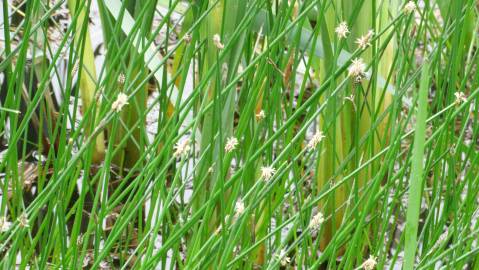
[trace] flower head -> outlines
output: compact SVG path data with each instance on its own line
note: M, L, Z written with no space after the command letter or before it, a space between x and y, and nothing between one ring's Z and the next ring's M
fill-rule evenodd
M368 33L362 36L355 41L359 48L363 49L363 50L370 46L371 46L370 41L373 36L374 36L374 32L373 30L369 30Z
M376 257L372 255L370 255L370 257L361 265L364 270L373 270L377 264Z
M261 170L261 174L262 178L266 181L269 181L276 172L276 169L270 166L266 167L262 167Z
M353 78L358 82L360 82L364 76L365 75L366 65L361 58L357 58L353 60L349 68L348 69L348 75Z
M221 38L220 35L216 34L213 37L213 42L215 46L219 49L223 49L224 48L224 44L221 42Z
M190 150L190 141L191 140L187 139L180 142L178 142L174 147L174 151L175 149L174 155L175 157L179 157L184 156L188 154Z
M99 265L100 267L100 269L104 270L108 270L111 269L110 264L106 261L101 261Z
M188 33L183 36L183 41L184 39L185 43L189 44L191 42L192 38L191 34Z
M314 215L310 222L309 227L310 228L312 232L318 232L321 226L324 221L324 217L322 213L320 212L319 212L315 215Z
M415 2L413 1L409 1L409 3L408 1L404 7L403 11L407 14L409 14L413 13L416 9L417 8Z
M339 39L346 38L349 32L348 26L346 22L341 22L335 29L335 31Z
M240 199L235 203L235 216L237 217L243 214L245 210L245 206L244 202Z
M25 227L25 228L29 227L29 220L26 214L24 213L22 213L18 218L19 223L20 227Z
M256 118L258 122L259 121L263 120L266 116L264 110L262 110L256 114Z
M467 99L466 95L462 92L455 92L454 94L456 99L455 101L456 105L459 105L467 101Z
M125 75L122 73L121 72L118 78L118 82L121 86L122 85L125 83Z
M286 267L289 263L290 265L291 261L290 257L289 257L284 249L282 249L279 254L276 255L276 256L280 261L281 266Z
M128 97L127 95L123 93L119 93L116 100L112 103L112 110L116 112L120 112L125 105L128 104Z
M313 149L316 148L319 143L325 138L324 134L320 131L317 131L313 136L309 142L307 146L309 149Z
M10 228L12 224L12 223L8 221L6 217L0 217L0 232L7 232Z
M76 75L79 69L80 65L79 66L79 61L76 61L73 66L72 70L71 71L71 75L74 76Z
M225 147L225 152L229 153L235 150L238 144L239 144L238 139L237 139L234 137L230 137L229 139L228 137Z

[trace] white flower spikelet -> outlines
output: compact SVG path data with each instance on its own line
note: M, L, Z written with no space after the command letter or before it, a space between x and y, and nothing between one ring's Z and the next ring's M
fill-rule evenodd
M411 1L407 2L403 9L404 13L409 14L413 13L416 9L417 8L415 3L414 1Z
M348 33L350 33L348 26L346 22L342 22L335 28L335 32L340 40L347 37Z
M174 156L178 158L179 157L185 156L189 153L190 149L190 141L191 140L187 139L180 142L178 142L174 147L175 153L174 151Z
M372 37L374 36L374 32L373 30L369 30L368 33L356 39L355 43L359 46L358 47L362 49L363 50L372 45L370 43Z
M371 255L370 256L366 261L365 260L361 266L364 270L371 270L375 269L375 268L377 264L377 258L375 256Z
M0 232L7 232L11 227L12 223L8 221L6 217L0 217Z
M459 105L467 101L467 99L466 95L462 92L455 92L454 94L456 99L455 101L456 105Z
M244 202L240 199L235 203L235 216L237 217L241 216L244 212L245 210L245 206Z
M28 228L30 226L29 224L29 220L26 214L24 213L23 213L18 217L17 221L18 220L20 227Z
M307 146L311 150L316 148L319 143L325 138L324 134L320 131L317 131L313 136L309 142Z
M290 257L289 257L284 249L282 249L278 255L277 253L277 257L280 261L281 266L285 267L291 263L291 261Z
M188 33L184 35L183 38L183 39L187 45L188 44L191 43L192 39L192 38L191 34Z
M261 170L261 176L265 181L269 181L273 176L276 172L276 169L270 166L266 166L268 167L262 167Z
M108 270L111 269L110 264L106 261L101 261L99 265L100 267L100 269L104 270Z
M266 116L265 112L263 111L265 110L262 110L256 114L256 118L258 122L259 121L263 120Z
M76 75L79 69L80 65L79 66L79 61L76 61L73 66L72 70L71 71L72 77Z
M357 58L353 60L352 61L352 62L348 69L348 75L352 78L359 82L363 79L364 75L365 75L366 65L362 59L361 58Z
M121 86L122 85L125 83L125 79L126 79L124 74L122 73L120 73L118 78L118 82Z
M229 153L235 150L239 143L238 141L239 140L234 137L230 137L229 139L228 137L225 147L225 152L228 153Z
M112 110L116 112L120 112L125 105L128 104L128 97L127 95L123 93L119 93L116 100L112 103Z
M315 215L314 215L310 222L309 227L310 228L312 232L318 232L321 226L324 221L324 217L322 213L320 212L319 212Z
M213 42L215 46L219 49L224 49L224 45L221 41L221 38L219 34L215 34L213 37Z

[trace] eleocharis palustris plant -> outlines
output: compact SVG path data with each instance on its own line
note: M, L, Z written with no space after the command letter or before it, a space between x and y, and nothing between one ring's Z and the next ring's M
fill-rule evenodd
M477 268L479 160L479 97L477 1L328 0L248 1L217 0L199 1L170 0L1 1L0 33L0 268L131 269L384 269Z

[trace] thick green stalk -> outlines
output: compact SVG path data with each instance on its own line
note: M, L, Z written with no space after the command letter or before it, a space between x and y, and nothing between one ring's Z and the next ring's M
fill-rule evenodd
M337 85L333 83L328 89L325 95L321 100L329 99L327 106L320 120L320 126L325 135L320 152L321 153L316 171L319 192L342 178L340 174L333 179L337 166L344 160L344 149L350 149L346 144L350 135L343 132L344 126L342 122L342 117L350 114L342 112L338 116L338 109L344 101L337 95L333 97L332 94ZM321 36L325 54L324 59L320 61L320 79L323 83L333 74L336 65L336 61L331 42L334 38L334 28L337 23L336 14L341 11L334 8L335 7L340 8L340 0L324 8L324 18L320 18ZM341 225L344 213L344 208L340 208L347 198L347 192L345 184L336 189L326 200L320 201L319 206L322 211L331 218L324 223L323 232L320 242L321 249L324 250L331 240L336 230Z
M94 55L88 28L87 4L77 0L68 0L68 6L73 17L78 11L79 15L77 18L75 33L75 41L77 45L83 43L83 50L77 53L83 57L79 62L83 64L78 66L78 72L80 80L80 92L82 100L83 108L84 113L90 110L98 112L97 108L92 108L93 105L99 107L99 103L95 100L96 84L96 72ZM105 153L104 133L100 132L96 137L93 152L93 162L98 163L102 161ZM92 127L95 127L99 120L92 116L91 117L96 119L94 123L90 123L86 125L86 132L88 136L92 131ZM77 6L77 4L81 4L81 6Z

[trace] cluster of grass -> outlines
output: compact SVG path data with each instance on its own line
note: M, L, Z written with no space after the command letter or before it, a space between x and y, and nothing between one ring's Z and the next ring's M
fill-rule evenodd
M474 0L430 0L418 1L384 0L241 0L182 1L178 0L3 0L0 20L0 137L0 268L5 269L109 269L395 269L479 269L479 137L478 8ZM92 35L101 30L101 48L93 47ZM98 14L95 25L90 22L91 14Z

